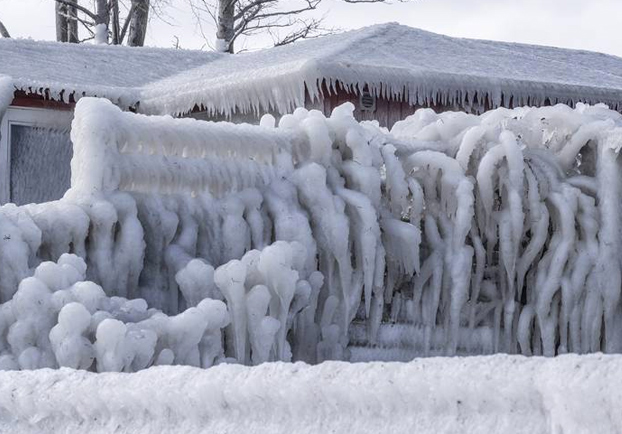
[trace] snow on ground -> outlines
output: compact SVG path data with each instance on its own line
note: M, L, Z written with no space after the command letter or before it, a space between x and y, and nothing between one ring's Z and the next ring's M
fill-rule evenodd
M580 356L572 355L549 358L497 355L483 357L422 359L407 363L376 363L356 364L329 362L313 366L303 364L270 363L250 368L237 365L223 365L206 370L187 367L157 367L133 374L97 374L67 369L12 372L0 372L0 432L41 433L150 433L161 432L198 433L394 433L614 433L622 430L622 357L599 355Z

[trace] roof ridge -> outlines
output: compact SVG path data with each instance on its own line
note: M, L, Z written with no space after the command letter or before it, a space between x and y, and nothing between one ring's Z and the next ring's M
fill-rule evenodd
M338 46L323 53L322 58L339 54L351 47L353 43L358 43L376 37L386 29L395 27L415 29L408 26L402 25L397 22L391 21L393 22L379 23L373 25L351 30L333 35L329 35L337 37L349 34L353 35L351 40L349 39Z

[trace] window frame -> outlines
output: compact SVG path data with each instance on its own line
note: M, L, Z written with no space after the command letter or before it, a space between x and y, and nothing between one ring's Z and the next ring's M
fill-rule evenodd
M11 127L15 125L25 126L33 128L41 127L46 128L70 129L73 116L73 112L65 110L55 110L51 109L10 106L8 107L0 123L0 206L10 202L11 168L10 164L11 158Z

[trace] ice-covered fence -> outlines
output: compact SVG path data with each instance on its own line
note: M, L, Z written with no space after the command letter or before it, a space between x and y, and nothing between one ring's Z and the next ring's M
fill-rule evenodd
M601 106L500 109L479 116L421 110L389 131L353 119L351 104L337 108L330 117L304 108L282 118L277 127L268 116L256 127L142 116L121 112L109 104L83 98L78 105L74 130L73 186L63 200L47 204L0 207L0 288L4 303L0 315L0 354L9 353L0 366L56 366L67 356L47 338L54 326L60 336L76 327L81 331L71 339L86 339L102 351L118 342L144 342L141 351L115 353L111 367L126 370L167 362L208 366L225 358L218 337L226 322L217 302L225 301L230 325L224 330L226 355L244 363L278 360L368 359L379 355L374 345L402 345L381 357L500 352L539 354L622 350L620 183L622 175L618 154L622 141L622 116ZM79 311L76 322L59 314L72 302L89 305L88 314L72 305L68 312ZM85 291L78 283L85 276L104 288ZM24 348L20 329L42 339ZM86 259L86 270L73 259L62 254L74 253ZM87 354L73 355L71 366L90 360ZM98 326L104 318L118 320L103 327ZM257 164L271 169L253 171Z
M174 119L170 117L151 117L124 112L107 100L86 98L77 105L72 131L72 140L74 144L74 157L72 161L72 189L87 193L121 191L169 194L176 193L199 193L207 190L214 194L218 194L266 184L275 178L284 176L287 169L291 167L291 155L300 148L304 139L296 130L272 129L246 124L236 125L224 122L202 122L192 119ZM290 164L283 166L278 164L279 155L289 157Z

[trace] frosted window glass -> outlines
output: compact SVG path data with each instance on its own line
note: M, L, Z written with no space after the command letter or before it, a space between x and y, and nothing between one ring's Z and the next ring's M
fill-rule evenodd
M41 203L61 198L70 186L70 163L72 156L72 147L69 132L19 125L11 125L10 186L10 201L20 205L31 203Z

